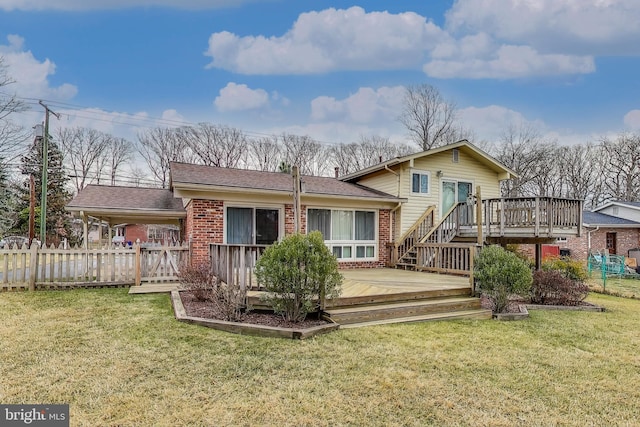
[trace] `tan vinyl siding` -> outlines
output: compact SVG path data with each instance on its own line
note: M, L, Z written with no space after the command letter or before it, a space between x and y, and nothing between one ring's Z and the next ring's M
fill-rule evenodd
M410 228L429 206L433 205L437 206L436 213L436 221L440 220L440 198L441 180L448 179L471 182L475 193L477 186L481 186L482 198L500 197L500 187L497 173L467 154L463 150L459 150L459 159L458 163L453 163L451 149L431 156L415 159L413 169L407 161L403 166L400 197L409 199L407 203L403 204L401 216L402 217L400 234ZM411 192L412 170L430 172L430 195L417 195ZM437 171L442 171L442 177L437 176Z
M370 176L365 177L357 182L359 184L369 188L384 192L393 196L398 196L398 176L387 170L384 170ZM391 169L398 174L398 166Z

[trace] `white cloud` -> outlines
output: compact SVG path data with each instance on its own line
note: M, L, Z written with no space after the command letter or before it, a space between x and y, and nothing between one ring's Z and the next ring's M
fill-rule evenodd
M423 68L424 72L432 77L441 78L471 78L475 79L486 78L502 79L521 78L540 76L584 74L595 71L594 59L589 56L580 56L556 54L542 54L528 46L503 45L495 49L479 49L475 52L467 47L464 38L458 47L449 45L448 52L449 58L443 58L445 54L439 52L440 59L433 60L426 63Z
M24 51L24 39L16 35L8 35L8 45L0 45L0 54L4 59L4 63L7 67L8 75L16 82L4 88L6 90L11 91L22 97L27 97L62 100L67 100L73 98L77 93L77 87L71 84L65 83L59 86L55 87L50 86L49 77L55 73L56 65L48 59L41 62L34 57L31 51Z
M628 112L624 117L624 122L626 126L634 130L640 130L640 110L636 109Z
M486 32L496 38L508 43L529 45L542 52L588 55L636 54L640 53L640 47L637 41L640 36L640 2L635 0L457 0L446 15L446 28L453 32L466 34L480 32Z
M185 9L211 9L227 7L235 7L245 3L270 1L268 0L155 0L151 1L147 0L0 0L0 10L4 10L8 11L15 10L53 10L74 11L116 9L126 9L138 7L163 7Z
M395 121L402 107L404 92L404 86L384 87L375 89L367 87L361 88L354 94L342 100L338 100L332 97L322 96L311 101L311 119L317 121L330 121L342 118L357 124L373 124L388 121Z
M348 9L329 9L301 14L291 29L279 37L252 36L240 37L227 31L211 34L209 41L209 47L205 54L214 58L208 67L220 68L246 74L305 74L320 73L337 70L362 70L416 68L423 62L426 52L446 36L439 27L412 11L394 15L388 12L366 12L360 7L355 6Z
M237 84L233 82L229 82L226 86L219 91L219 95L215 98L214 103L219 112L233 112L249 110L254 110L264 108L269 105L269 95L264 89L252 89L244 84Z

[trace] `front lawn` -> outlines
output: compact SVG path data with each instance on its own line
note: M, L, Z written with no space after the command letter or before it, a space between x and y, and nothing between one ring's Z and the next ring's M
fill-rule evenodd
M293 425L297 426L374 425L394 426L455 425L509 426L518 425L632 425L640 418L640 333L640 301L593 294L588 301L607 307L607 313L532 311L528 320L515 322L481 321L454 321L382 326L343 330L304 341L240 336L174 321L168 295L128 295L126 289L0 293L0 403L70 403L71 425L104 426Z

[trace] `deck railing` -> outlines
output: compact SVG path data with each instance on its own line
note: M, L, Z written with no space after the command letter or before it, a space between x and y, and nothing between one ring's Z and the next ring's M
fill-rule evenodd
M471 285L473 288L473 277L474 259L476 251L476 245L472 244L444 243L420 243L416 245L416 262L415 269L421 271L435 272L449 274L453 274L469 276Z
M520 198L496 198L483 200L484 224L486 228L486 234L490 236L502 236L525 229L533 237L552 236L556 233L568 230L575 230L579 236L582 225L582 208L583 204L582 200L562 199L547 197L524 197Z
M400 259L412 250L415 244L421 241L433 228L435 224L434 221L435 206L430 206L414 224L414 225L410 228L392 245L390 257L393 263L396 260Z
M224 244L212 244L210 253L211 255L211 263L214 275L225 283L239 286L243 290L247 290L258 287L253 272L257 261L268 245L246 245Z

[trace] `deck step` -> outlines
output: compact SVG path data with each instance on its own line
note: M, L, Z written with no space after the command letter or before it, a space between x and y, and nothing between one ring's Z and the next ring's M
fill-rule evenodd
M425 290L419 291L369 295L340 297L334 300L327 300L326 307L333 309L355 306L371 306L375 305L402 302L409 302L421 300L435 300L460 296L469 297L472 290L468 287L461 287L459 288L439 289ZM250 306L256 309L269 309L270 305L261 299L262 291L250 291L248 294L248 302Z
M325 310L326 316L330 320L340 324L348 324L418 316L436 313L454 312L481 309L479 298L469 297L452 297L448 298L429 299L414 301L407 301L375 305L355 306L343 308L334 308Z
M346 324L341 324L340 328L345 329L388 324L432 321L445 320L452 320L471 319L484 320L493 318L491 310L479 309L475 310L468 310L452 312L434 313L416 316L403 317L356 323Z

